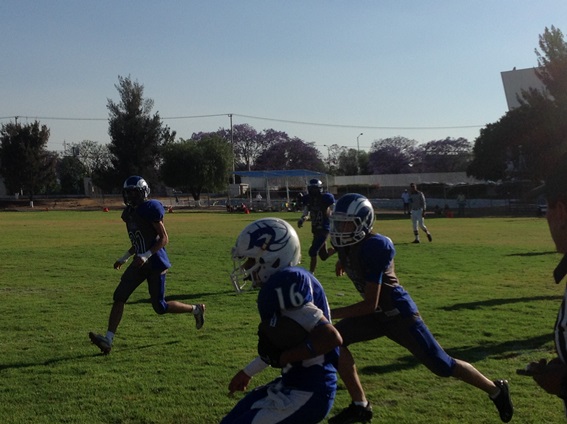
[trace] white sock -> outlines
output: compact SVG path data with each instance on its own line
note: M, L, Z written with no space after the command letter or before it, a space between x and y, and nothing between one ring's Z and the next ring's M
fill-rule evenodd
M358 406L367 407L368 405L368 401L357 401L353 402L353 403Z

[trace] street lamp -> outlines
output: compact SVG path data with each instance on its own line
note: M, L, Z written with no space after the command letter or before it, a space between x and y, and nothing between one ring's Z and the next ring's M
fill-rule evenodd
M357 153L359 153L360 152L359 141L360 136L364 135L362 134L364 133L360 133L357 137Z
M360 133L357 137L357 169L359 175L360 173L360 154L359 139L363 134L364 133Z

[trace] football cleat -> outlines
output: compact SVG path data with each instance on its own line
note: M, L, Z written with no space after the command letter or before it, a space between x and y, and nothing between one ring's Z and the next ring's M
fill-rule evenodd
M329 419L328 424L339 424L362 423L370 423L372 419L373 415L372 408L370 403L365 407L351 403L347 408L343 409L340 413L333 417Z
M194 316L196 323L196 329L200 329L203 327L205 320L204 316L206 307L205 308L205 304L197 304L196 307L198 311L197 312Z
M110 343L106 337L92 332L89 332L89 337L92 343L96 345L101 351L103 355L107 355L110 353L111 349L112 348Z
M508 383L506 380L495 380L494 383L500 390L500 392L497 397L493 399L491 398L498 410L501 420L506 423L510 421L512 418L514 410L510 395Z
M432 242L432 235L429 233L427 233L427 237L429 242Z

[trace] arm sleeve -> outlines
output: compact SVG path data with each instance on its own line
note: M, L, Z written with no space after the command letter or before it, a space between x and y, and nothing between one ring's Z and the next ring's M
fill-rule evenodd
M311 302L308 302L301 307L296 309L282 311L282 315L288 317L292 319L301 325L306 331L311 332L314 327L319 323L324 316L323 311L316 306Z

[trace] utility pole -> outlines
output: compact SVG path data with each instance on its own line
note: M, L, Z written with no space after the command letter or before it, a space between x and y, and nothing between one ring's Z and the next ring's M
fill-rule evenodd
M360 166L360 155L359 138L363 135L362 131L357 137L357 169L359 176L361 171Z

